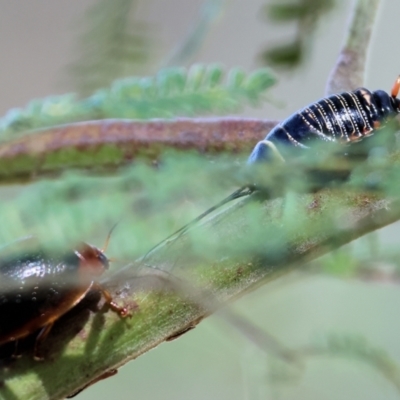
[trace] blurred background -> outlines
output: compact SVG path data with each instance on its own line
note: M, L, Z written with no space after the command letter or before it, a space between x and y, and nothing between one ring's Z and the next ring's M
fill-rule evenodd
M95 385L78 395L77 399L228 399L232 400L275 399L398 399L400 391L374 367L351 357L327 356L311 357L301 369L281 370L273 367L262 352L219 317L217 313L174 342L163 344L120 369L118 375ZM335 333L358 335L375 347L387 352L395 361L400 362L400 323L399 319L400 295L398 286L393 283L341 278L296 271L266 285L231 305L235 310L291 348L306 346L316 338ZM138 75L153 75L162 66L174 64L174 53L195 28L199 29L196 39L188 48L196 49L177 64L188 66L194 63L221 63L228 68L239 66L249 71L272 63L266 52L278 44L292 43L300 31L296 22L280 23L267 16L266 7L270 2L266 0L168 0L137 0L130 9L142 53L131 72ZM92 51L84 45L91 19L88 15L97 6L107 7L106 1L83 0L76 2L65 0L37 0L33 2L0 0L0 90L0 114L14 107L22 107L32 99L51 95L92 89L82 86L82 53ZM333 8L320 17L312 36L308 37L302 63L294 68L280 65L273 68L279 81L269 94L273 101L257 109L246 107L239 116L281 119L323 96L327 79L337 57L351 13L353 1L337 0ZM365 86L372 90L379 89L389 91L400 70L397 29L400 3L390 0L382 0L369 54ZM393 225L370 237L366 237L325 258L359 254L366 259L373 253L374 260L398 247L399 226ZM390 272L395 266L383 263L382 269ZM315 272L323 261L318 260L313 263ZM124 6L123 1L117 1L114 5Z

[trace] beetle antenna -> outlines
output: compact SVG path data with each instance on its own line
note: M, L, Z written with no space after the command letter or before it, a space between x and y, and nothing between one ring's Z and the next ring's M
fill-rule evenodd
M400 87L400 75L396 80L392 88L391 92L391 96L393 97L397 97L398 93L399 95Z
M101 250L102 253L105 253L108 247L110 240L112 234L114 230L119 223L121 221L118 221L113 225L108 234L104 245L102 249Z

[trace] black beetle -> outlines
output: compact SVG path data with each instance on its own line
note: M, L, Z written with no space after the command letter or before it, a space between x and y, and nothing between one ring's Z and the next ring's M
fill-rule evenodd
M37 332L34 348L34 358L41 360L40 346L49 333L54 323L63 315L74 307L92 290L97 290L101 292L111 309L122 317L129 315L128 310L116 304L109 293L95 281L109 266L109 260L101 249L86 243L81 243L76 250L60 254L52 254L42 249L20 251L13 255L0 259L0 314L1 318L0 331L0 345L15 341L15 351L13 355L17 355L19 340ZM26 240L34 240L33 237Z

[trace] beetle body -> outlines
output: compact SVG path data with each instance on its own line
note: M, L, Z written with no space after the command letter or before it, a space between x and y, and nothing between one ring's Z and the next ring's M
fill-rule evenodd
M372 134L389 119L400 112L400 101L397 97L400 87L400 76L393 86L391 94L381 90L371 92L363 87L356 90L330 96L322 99L308 106L297 112L271 130L264 140L258 143L253 150L248 160L249 164L265 161L269 161L276 156L284 158L288 149L295 147L306 149L310 147L311 143L320 140L328 142L352 143Z
M123 316L127 315L126 309L117 306L112 300L110 295L96 283L96 279L109 267L109 261L102 250L83 242L77 250L60 255L53 255L41 250L22 252L17 255L0 260L0 345L13 341L17 345L18 341L34 333L39 332L35 342L34 357L40 359L39 347L50 331L55 321L79 303L91 289L95 288L101 290L107 302L113 310Z

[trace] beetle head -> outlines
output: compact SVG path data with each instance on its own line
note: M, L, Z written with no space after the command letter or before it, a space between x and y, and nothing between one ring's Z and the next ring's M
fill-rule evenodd
M102 250L96 247L86 243L82 243L79 249L74 252L80 260L80 268L82 272L88 275L93 276L98 276L102 274L105 270L109 268L109 260Z

